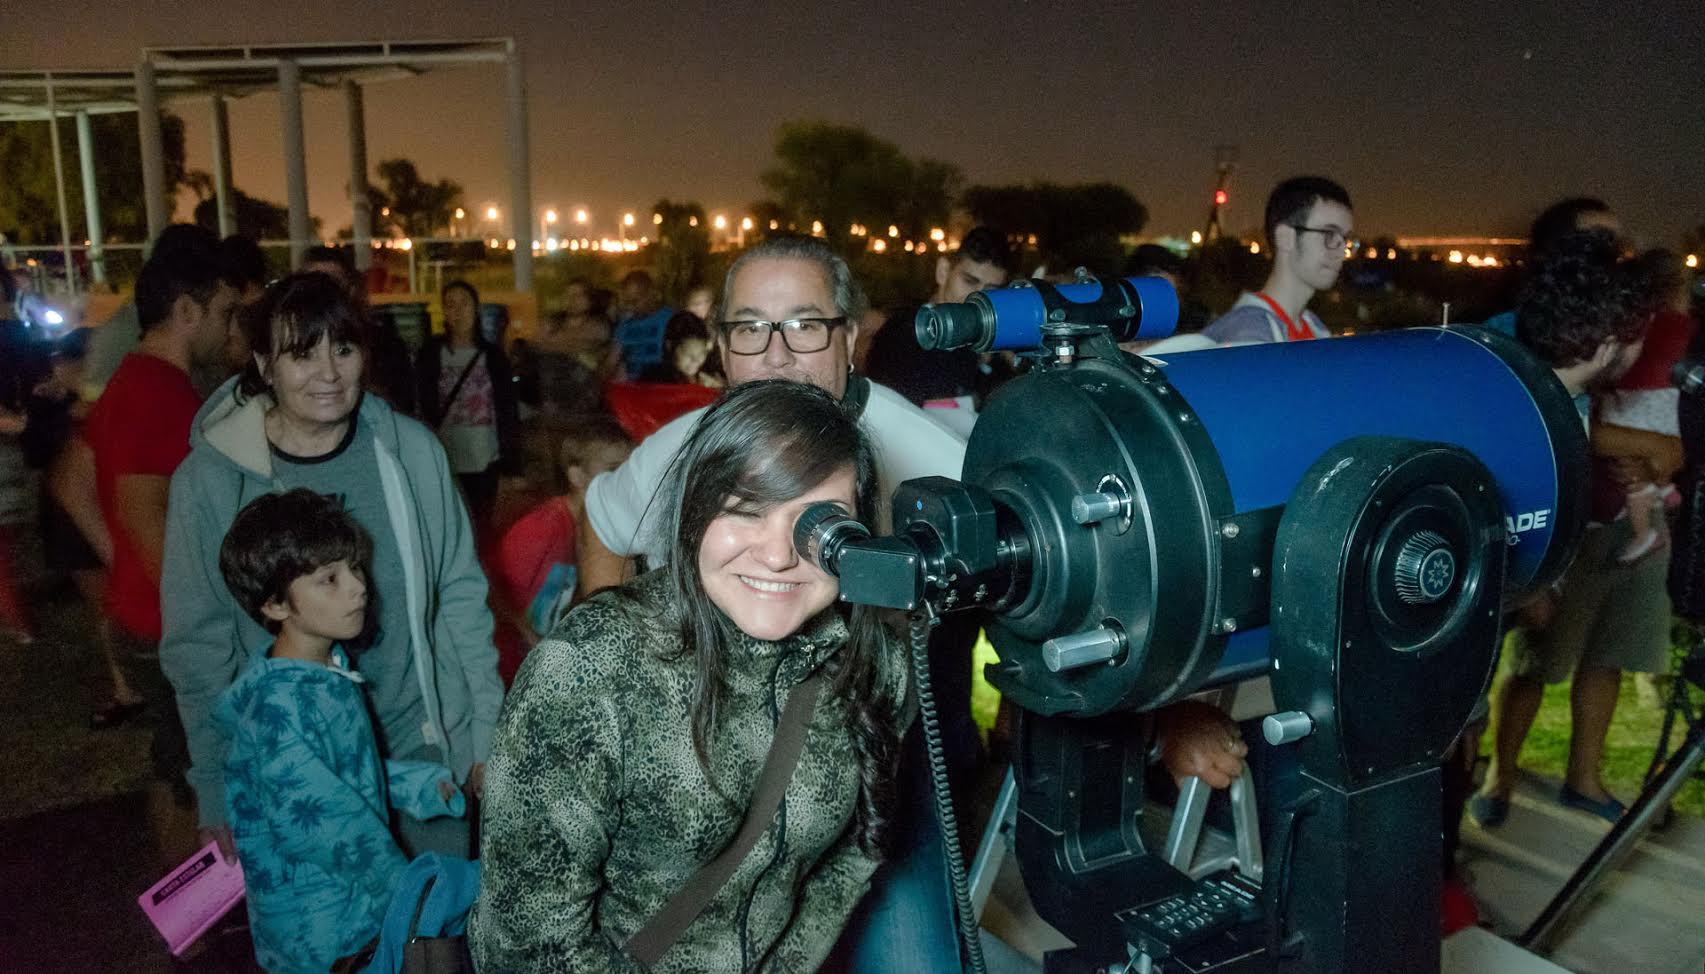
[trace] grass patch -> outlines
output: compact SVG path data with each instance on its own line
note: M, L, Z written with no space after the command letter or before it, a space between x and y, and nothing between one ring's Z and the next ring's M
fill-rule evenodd
M1624 674L1618 708L1607 738L1603 778L1608 789L1629 804L1639 792L1659 737L1664 711L1664 700L1642 699L1633 674ZM1570 727L1569 682L1547 687L1543 704L1522 751L1521 767L1560 780L1566 768ZM978 639L973 655L972 714L985 738L998 710L1000 694L982 678L984 666L998 660L986 637ZM1705 780L1696 774L1680 791L1674 804L1676 810L1705 818ZM1678 725L1671 735L1670 750L1678 746L1686 728ZM1692 690L1696 710L1705 694ZM1490 751L1492 735L1486 734L1482 750ZM1688 638L1678 627L1678 642Z
M1663 699L1643 698L1634 674L1623 674L1617 709L1607 737L1602 778L1609 791L1629 805L1640 791L1659 737L1670 685L1664 680ZM1567 681L1546 687L1542 707L1525 742L1520 762L1522 768L1560 780L1566 770L1571 723L1569 695L1571 683ZM1697 774L1680 789L1674 804L1675 810L1705 818L1705 780ZM1672 731L1669 746L1673 752L1687 729L1679 723ZM1702 696L1698 690L1690 688L1696 712ZM1492 744L1489 732L1482 743L1482 753L1489 753Z

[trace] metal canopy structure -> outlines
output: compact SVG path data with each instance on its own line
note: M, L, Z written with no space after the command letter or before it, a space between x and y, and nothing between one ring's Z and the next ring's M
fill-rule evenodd
M131 112L136 110L133 72L126 70L55 70L38 71L0 70L0 122L44 121L53 114L63 117L84 113L92 115Z
M363 270L372 262L362 86L370 83L401 80L452 67L499 63L506 67L507 143L511 183L511 236L530 240L531 201L525 81L521 60L512 37L471 40L389 41L145 48L134 71L94 70L0 71L0 121L27 122L69 117L78 119L79 146L90 235L90 259L96 281L104 281L98 199L94 190L94 154L88 118L92 114L138 111L149 240L164 230L172 210L164 188L164 157L158 110L164 104L206 100L212 112L213 173L221 236L235 227L226 101L276 89L281 100L292 266L299 266L303 252L313 241L309 215L301 99L302 86L345 91L349 119L350 187L356 265ZM59 214L69 276L71 248L58 125L50 127L59 193ZM532 290L532 248L522 245L514 250L515 288L519 293Z
M99 202L95 187L94 152L90 115L136 111L134 72L92 69L86 70L0 71L0 122L23 123L70 117L76 119L81 173L89 239L90 271L96 283L105 283L106 272ZM58 215L68 288L75 292L63 156L58 125L52 125L50 142L54 159ZM182 82L174 82L175 93L187 86Z

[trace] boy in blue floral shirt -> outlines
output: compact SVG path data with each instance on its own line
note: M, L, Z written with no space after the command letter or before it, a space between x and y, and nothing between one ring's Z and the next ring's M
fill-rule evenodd
M220 569L237 602L278 637L264 658L255 660L221 697L214 713L231 740L225 766L227 810L247 889L249 916L258 962L272 972L325 972L337 958L357 952L374 938L406 861L389 828L391 805L419 818L464 814L465 805L448 768L426 762L381 761L358 674L350 670L342 646L362 636L369 620L366 575L372 542L334 500L304 489L259 497L238 514L220 551Z

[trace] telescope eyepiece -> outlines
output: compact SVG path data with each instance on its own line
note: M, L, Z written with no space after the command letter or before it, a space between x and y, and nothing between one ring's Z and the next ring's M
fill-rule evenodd
M838 577L839 550L847 541L871 538L870 530L833 503L824 501L811 505L796 520L793 537L795 549L801 557L816 565L829 575Z
M993 336L992 323L980 304L968 302L926 305L920 308L913 323L918 344L925 350L949 350L968 347L984 350Z

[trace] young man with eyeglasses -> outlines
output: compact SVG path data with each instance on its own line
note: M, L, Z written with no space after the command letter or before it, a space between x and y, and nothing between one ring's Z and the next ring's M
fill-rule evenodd
M914 326L918 305L912 304L895 309L878 328L870 345L864 369L871 376L920 406L931 400L951 400L981 394L987 384L980 374L980 355L969 349L925 351L917 342ZM932 304L964 302L974 291L1005 287L1012 275L1014 259L1004 235L990 227L978 226L966 232L954 253L938 257L936 264L936 287L928 301Z
M1328 330L1306 306L1316 293L1334 286L1353 235L1354 223L1349 194L1340 184L1322 177L1302 176L1284 180L1271 192L1266 205L1264 227L1269 249L1273 256L1273 268L1261 291L1242 294L1232 308L1202 331L1204 336L1220 344L1247 344L1306 340L1329 336Z

